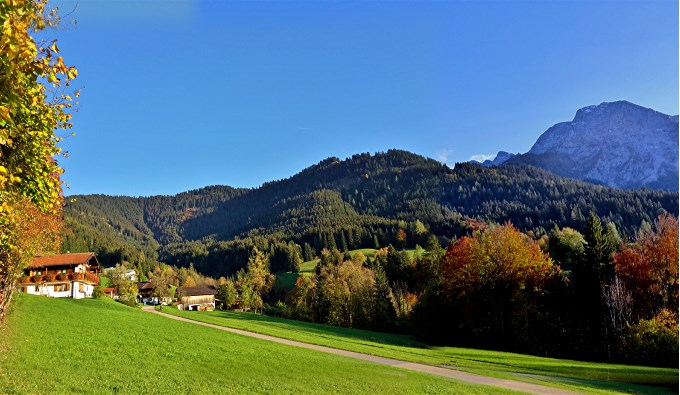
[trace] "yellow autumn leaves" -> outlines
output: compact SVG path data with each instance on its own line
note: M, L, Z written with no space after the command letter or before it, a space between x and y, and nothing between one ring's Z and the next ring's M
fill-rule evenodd
M60 51L55 40L45 44L37 44L31 34L54 24L59 18L55 9L45 13L48 0L9 0L0 3L0 21L2 28L0 39L0 156L0 164L6 169L0 176L0 199L7 201L12 199L12 195L26 196L44 212L57 212L61 205L61 184L59 177L62 171L53 157L62 151L55 144L61 139L54 134L57 129L67 129L72 127L70 110L73 105L73 96L63 93L70 81L77 77L77 69L66 65L63 58L57 55Z
M48 9L47 0L0 0L0 283L0 317L3 311L8 293L6 286L13 283L15 274L37 253L46 252L59 246L52 242L56 237L43 237L48 234L57 235L61 227L62 187L60 176L63 172L55 158L62 150L56 145L62 138L56 135L57 131L71 128L73 97L66 89L78 73L76 68L67 65L60 55L56 40L37 43L32 34L59 23L58 9ZM21 226L29 216L33 219L30 226ZM28 232L29 229L40 229L40 232Z

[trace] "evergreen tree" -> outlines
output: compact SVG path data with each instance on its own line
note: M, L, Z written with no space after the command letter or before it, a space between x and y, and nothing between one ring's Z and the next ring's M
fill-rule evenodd
M300 246L291 241L288 244L288 271L295 273L299 272L300 268L300 264L303 262L301 255L301 250Z
M305 262L314 260L315 258L315 254L313 249L309 243L305 242L304 244L303 253L303 258Z
M607 310L603 296L603 291L613 277L614 271L611 257L612 249L603 231L600 219L594 212L590 212L584 231L585 244L583 258L572 270L572 278L574 289L574 310L575 320L574 324L577 329L581 347L580 352L587 355L609 354L610 342L606 319Z
M612 279L614 272L611 255L614 249L610 242L613 236L610 238L604 233L600 219L595 213L591 211L587 220L584 234L584 238L586 242L585 249L585 256L586 264L593 270L596 277L600 284L608 284Z
M340 234L340 250L343 251L347 251L349 250L347 241L345 235L343 231L341 231Z
M381 265L376 265L375 269L376 285L376 292L373 315L376 329L388 330L391 329L395 319L395 313L392 304L392 292L389 284L389 280L385 271Z

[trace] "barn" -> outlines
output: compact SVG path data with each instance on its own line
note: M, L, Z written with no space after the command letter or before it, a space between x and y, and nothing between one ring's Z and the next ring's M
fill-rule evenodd
M203 310L207 309L211 310L215 308L215 301L217 292L215 286L204 286L182 287L177 289L177 297L181 302L181 309L186 310Z

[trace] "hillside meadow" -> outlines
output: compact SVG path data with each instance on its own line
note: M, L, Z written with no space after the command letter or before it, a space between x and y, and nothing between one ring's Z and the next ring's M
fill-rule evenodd
M504 394L512 392L490 387L470 385L446 379L250 338L196 325L171 320L119 304L109 299L90 300L55 299L17 294L6 322L0 333L0 394L156 394L221 393L244 394L271 393L286 394Z
M180 311L174 308L164 307L163 312L203 322L314 344L384 357L439 366L448 366L483 375L526 381L580 392L598 394L618 394L622 393L651 394L677 393L678 383L678 369L672 369L564 360L512 353L464 348L430 346L411 336L337 327L248 313L229 311L198 312Z

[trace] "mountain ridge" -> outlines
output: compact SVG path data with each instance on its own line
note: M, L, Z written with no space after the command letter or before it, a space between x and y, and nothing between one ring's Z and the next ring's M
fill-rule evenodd
M618 188L631 189L643 187L673 191L678 191L678 115L669 115L625 101L614 101L585 107L577 110L573 120L555 124L542 133L528 152L516 155L503 161L501 165L532 165L562 176ZM492 161L489 165L500 165Z
M357 154L343 160L333 156L307 168L288 178L265 183L258 188L240 189L224 186L212 186L168 196L133 197L112 197L104 195L81 195L65 206L64 215L73 232L65 241L64 251L95 250L105 264L121 261L150 260L179 253L186 248L208 249L211 244L264 237L310 245L317 252L324 248L373 247L399 243L395 235L400 228L412 228L417 220L442 243L469 232L471 221L498 222L510 221L522 230L543 234L556 225L582 229L589 211L595 211L603 220L614 223L623 234L632 235L643 221L650 222L663 211L677 215L678 193L649 190L621 190L560 177L540 169L527 166L502 166L490 168L461 162L452 169L434 160L405 151L390 150L374 154ZM178 258L172 258L174 262L189 264ZM423 242L414 237L409 243ZM201 268L207 273L212 273L209 268Z

